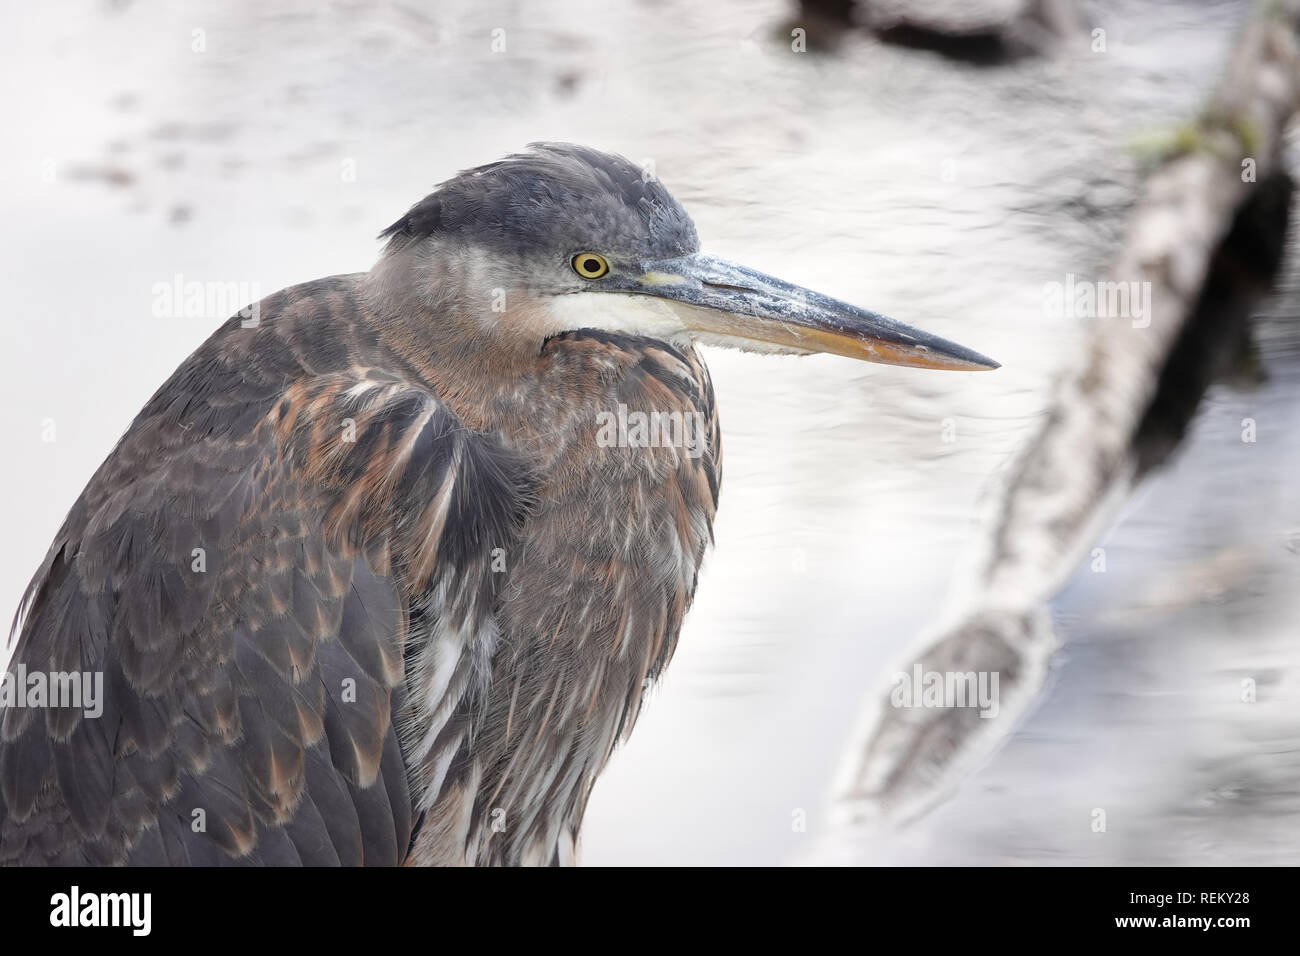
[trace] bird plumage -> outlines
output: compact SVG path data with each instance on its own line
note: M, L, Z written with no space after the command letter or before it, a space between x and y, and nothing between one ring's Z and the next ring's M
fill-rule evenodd
M384 344L360 275L295 286L264 301L255 330L231 318L152 398L77 501L30 587L15 656L30 671L104 671L107 701L102 718L91 720L72 708L8 709L0 737L0 861L7 863L554 863L569 858L591 784L620 734L631 728L644 686L670 657L708 537L718 491L717 429L705 457L692 460L679 449L605 449L595 445L596 412L618 405L711 413L713 397L704 367L690 350L595 332L555 337L536 357L536 378L516 400L530 409L500 429L469 428L401 353Z
M713 386L692 343L702 340L770 352L826 351L879 362L949 369L993 369L992 359L876 314L701 252L691 219L652 175L622 158L567 144L543 144L447 181L384 232L386 249L372 270L284 289L227 322L158 389L74 505L22 601L12 667L38 674L103 674L102 713L92 716L68 701L0 712L0 864L551 864L572 862L586 803L599 770L636 720L646 688L672 656L712 531L722 469Z

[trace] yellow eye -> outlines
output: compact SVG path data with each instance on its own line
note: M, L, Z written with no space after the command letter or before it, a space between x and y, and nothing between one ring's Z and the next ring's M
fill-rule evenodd
M574 256L571 261L572 267L577 274L587 279L598 279L609 272L609 264L605 258L597 254L589 252L583 252Z

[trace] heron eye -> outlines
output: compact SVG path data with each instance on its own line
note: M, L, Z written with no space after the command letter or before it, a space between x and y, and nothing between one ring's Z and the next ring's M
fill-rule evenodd
M595 253L583 252L572 257L571 264L575 272L586 279L597 279L608 273L609 265L605 258Z

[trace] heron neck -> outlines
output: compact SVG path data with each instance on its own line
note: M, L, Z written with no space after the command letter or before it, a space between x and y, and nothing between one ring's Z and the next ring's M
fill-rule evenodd
M541 397L535 388L547 359L542 350L546 339L546 298L522 292L494 289L458 271L453 263L429 259L417 269L390 256L381 261L363 280L363 294L380 340L408 364L439 399L446 403L465 424L478 430L511 432L521 420L530 416ZM406 281L413 271L426 277L421 283ZM503 302L501 312L493 308Z

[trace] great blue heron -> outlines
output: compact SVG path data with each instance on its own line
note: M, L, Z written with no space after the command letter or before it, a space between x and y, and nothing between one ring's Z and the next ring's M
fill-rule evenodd
M713 389L695 342L775 352L827 352L887 363L945 369L990 369L997 363L945 340L699 251L694 224L661 184L625 159L570 144L543 144L446 181L384 233L388 244L371 272L317 280L278 293L220 327L153 396L77 500L23 598L0 740L0 861L9 864L554 864L571 862L589 791L616 743L634 724L645 688L670 660L712 530L722 461ZM55 688L75 674L104 675L94 709ZM35 678L44 678L49 698L35 700Z

